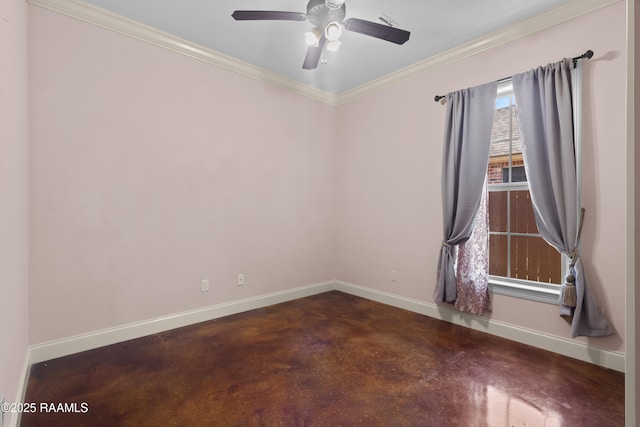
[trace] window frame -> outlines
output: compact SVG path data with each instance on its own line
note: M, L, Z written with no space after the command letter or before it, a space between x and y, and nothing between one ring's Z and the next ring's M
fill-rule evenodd
M559 305L560 293L561 284L551 284L542 282L526 280L494 275L489 275L488 279L490 292L497 294L545 303L555 305ZM489 184L486 191L508 191L529 190L528 180L521 182L512 182L497 184ZM499 83L496 100L500 97L510 94L513 100L511 105L515 106L515 99L513 96L513 91L511 79L507 79ZM512 171L513 145L513 141L510 136L509 139L509 178L511 179ZM561 254L561 277L565 277L568 260L567 255ZM510 135L513 134L512 125L518 126L517 121L514 124L511 118L510 119Z

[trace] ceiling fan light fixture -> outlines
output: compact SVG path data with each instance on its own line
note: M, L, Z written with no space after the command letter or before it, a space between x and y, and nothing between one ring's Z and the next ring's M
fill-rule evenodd
M322 35L322 31L316 27L315 27L310 31L306 33L305 34L305 40L307 45L317 47L319 44L320 39Z
M342 43L341 41L337 40L333 41L331 41L327 43L327 50L333 52L337 51L338 49Z
M345 1L346 0L325 0L325 4L329 9L336 10L340 9L343 5Z
M324 33L327 40L331 42L336 41L339 39L342 33L342 27L340 23L333 21L335 22L329 22L325 27Z

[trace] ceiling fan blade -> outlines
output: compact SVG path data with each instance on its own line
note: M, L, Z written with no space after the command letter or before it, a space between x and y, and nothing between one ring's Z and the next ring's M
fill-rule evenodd
M343 24L345 29L354 32L374 37L398 44L403 44L410 38L410 32L397 28L368 21L355 18L346 19Z
M303 65L303 69L309 70L317 68L322 52L325 41L325 37L323 36L319 39L318 46L311 46L308 48L306 56Z
M235 10L231 16L236 20L272 20L295 21L305 21L307 18L305 13L296 12L276 11L245 10Z

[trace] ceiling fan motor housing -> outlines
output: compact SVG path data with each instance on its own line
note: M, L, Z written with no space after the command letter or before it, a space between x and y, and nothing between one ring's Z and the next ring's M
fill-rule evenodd
M307 6L307 19L315 26L324 29L329 22L336 22L340 23L343 21L346 14L346 8L344 3L343 5L337 9L330 8L325 4L325 0L310 0Z

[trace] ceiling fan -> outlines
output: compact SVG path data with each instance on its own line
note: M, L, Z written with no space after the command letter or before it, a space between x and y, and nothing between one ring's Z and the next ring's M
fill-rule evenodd
M305 39L309 47L303 65L303 69L311 70L317 68L322 52L326 45L326 50L335 51L341 43L339 39L343 29L388 41L397 44L403 44L410 38L410 32L390 26L355 18L344 19L346 13L345 0L309 0L306 13L296 12L261 10L235 10L231 16L236 20L267 20L290 21L308 21L314 25L313 29L305 34Z

